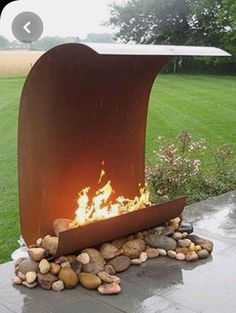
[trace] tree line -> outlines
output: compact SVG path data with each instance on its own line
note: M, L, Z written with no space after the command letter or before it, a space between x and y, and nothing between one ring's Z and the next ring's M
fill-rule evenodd
M112 43L114 42L113 35L108 33L89 33L86 37L86 38L82 40L78 37L64 37L54 36L52 37L48 36L40 38L40 39L33 43L29 44L19 42L15 40L11 41L4 37L5 36L0 36L0 50L18 50L24 49L31 50L46 51L60 44L66 43L77 42L84 42L107 43Z
M108 24L118 29L115 36L116 39L126 42L131 42L143 44L167 44L188 45L213 46L223 48L233 55L231 58L197 58L197 63L193 64L192 58L184 58L181 64L182 69L191 70L195 66L195 71L203 67L209 71L214 71L221 70L228 73L236 73L236 0L129 0L121 4L113 3L111 6L111 15Z

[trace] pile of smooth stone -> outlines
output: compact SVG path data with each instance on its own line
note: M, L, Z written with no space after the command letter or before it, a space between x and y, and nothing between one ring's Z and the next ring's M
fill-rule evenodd
M15 276L12 282L17 285L23 285L29 288L34 288L39 285L41 288L49 290L60 291L73 288L80 285L88 289L96 290L101 294L105 295L112 294L117 294L121 292L121 281L117 274L126 270L132 265L136 266L140 265L150 259L168 256L170 258L180 261L194 262L200 259L207 258L212 251L213 247L213 243L192 233L193 229L192 224L181 224L181 220L178 216L164 226L160 226L153 229L142 231L126 237L117 239L110 242L102 244L98 249L92 248L85 249L77 255L71 255L63 256L53 259L57 249L58 241L58 237L49 235L43 238L38 239L35 244L28 249L29 258L20 258L15 263Z

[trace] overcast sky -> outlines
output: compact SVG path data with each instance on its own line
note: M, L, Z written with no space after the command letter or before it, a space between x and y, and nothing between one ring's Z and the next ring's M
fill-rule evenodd
M115 30L109 27L102 26L102 23L109 19L109 3L115 2L113 0L67 0L63 1L59 0L19 0L11 3L3 10L0 22L0 34L11 40L14 39L11 29L11 24L15 16L20 13L26 11L32 11L40 16L44 25L44 31L42 36L77 36L83 39L88 33L92 32L96 33L107 32L111 33ZM123 2L127 0L115 0L116 2Z

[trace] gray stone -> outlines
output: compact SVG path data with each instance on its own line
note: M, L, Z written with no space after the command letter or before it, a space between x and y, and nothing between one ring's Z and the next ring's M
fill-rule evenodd
M175 231L179 232L184 233L182 232L187 232L189 234L193 232L193 224L191 223L181 223L181 224L177 230Z
M200 259L204 259L208 257L209 256L209 252L205 249L201 249L201 250L197 252L199 260Z
M131 263L130 257L129 259L127 256L118 256L108 262L108 264L112 266L114 268L115 272L122 272L128 269Z
M31 271L36 272L38 272L39 267L38 263L35 262L30 259L26 259L24 260L20 263L18 267L18 271L22 273L22 274L26 274L26 273Z
M167 250L165 251L171 250L175 250L177 246L177 244L175 240L166 236L164 236L154 233L150 233L145 236L145 243L150 246L156 248L161 248Z
M84 264L82 267L82 271L85 272L95 274L99 273L99 272L104 270L104 266L95 262L90 262L92 263Z

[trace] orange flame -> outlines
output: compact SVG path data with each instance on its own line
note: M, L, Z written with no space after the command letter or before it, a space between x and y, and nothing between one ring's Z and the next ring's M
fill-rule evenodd
M150 204L149 197L149 193L145 187L140 188L140 196L137 196L133 199L127 199L122 196L119 196L114 203L109 202L110 197L114 191L110 180L105 185L96 192L94 197L90 201L89 194L90 187L84 188L80 193L77 201L78 207L75 213L76 217L75 218L70 225L70 227L75 227L80 226L96 221L116 216L143 208ZM106 172L102 169L98 183L100 183Z

